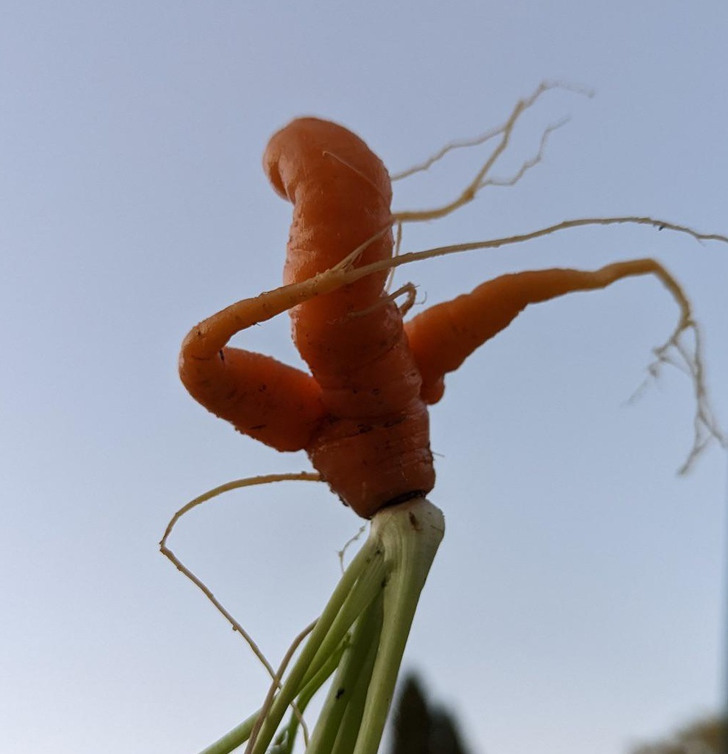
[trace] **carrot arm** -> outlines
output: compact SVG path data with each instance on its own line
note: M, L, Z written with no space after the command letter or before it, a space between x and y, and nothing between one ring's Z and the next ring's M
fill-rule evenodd
M444 392L444 375L457 369L471 353L509 325L528 305L545 301L573 292L602 289L619 280L630 277L649 274L657 276L675 297L681 307L681 320L671 341L682 331L693 324L689 302L672 276L657 262L651 259L641 259L611 264L595 271L586 271L558 268L507 274L481 284L470 293L432 307L413 318L404 326L410 345L423 378L422 397L429 403L437 403Z
M209 317L191 330L182 344L179 367L181 380L194 398L216 415L232 423L239 430L279 450L300 450L308 445L313 432L325 414L320 398L320 387L310 375L262 355L225 346L233 335L254 325L265 321L341 283L340 279L346 273L342 270L327 272L300 283L282 287L236 303Z
M179 362L180 379L192 396L214 414L232 423L239 431L281 451L293 451L307 448L314 432L326 413L321 401L321 388L310 375L266 356L244 350L227 347L229 340L237 333L268 320L302 303L339 289L348 283L353 264L365 249L390 230L387 225L334 267L300 282L286 285L234 303L195 326L183 340Z
M180 359L180 376L189 393L200 403L217 416L231 423L239 431L281 451L293 451L305 448L324 413L320 400L320 388L310 375L267 356L234 348L227 347L204 359L195 358L183 349Z

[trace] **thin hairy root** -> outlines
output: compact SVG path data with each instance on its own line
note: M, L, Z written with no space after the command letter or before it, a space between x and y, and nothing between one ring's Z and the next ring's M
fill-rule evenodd
M542 161L546 146L551 133L565 125L569 120L567 117L557 123L547 127L542 135L537 153L532 157L524 161L519 169L515 174L508 178L491 178L485 179L478 185L477 190L490 186L514 186L523 176L526 172L538 164Z
M339 560L342 575L345 569L344 562L344 556L349 547L359 540L365 532L367 528L367 524L363 524L359 529L356 534L351 537L337 553Z
M387 224L379 231L356 248L334 266L320 274L321 277L331 274L335 274L343 272L348 272L353 269L356 262L367 248L378 239L389 232L394 222Z
M307 636L314 630L317 621L313 621L294 638L276 672L272 677L273 681L270 687L250 735L248 746L249 751L254 746L258 735L273 702L276 693L282 686L281 680L296 650ZM295 713L302 729L305 745L308 746L309 740L309 732L306 724L296 705L292 702L291 706Z
M228 482L212 489L195 498L177 511L170 520L166 528L160 544L160 549L165 547L168 537L180 518L194 508L226 492L251 486L255 486L284 481L309 481L318 482L322 481L319 474L312 472L293 472L291 473L261 475Z
M391 177L394 181L428 169L452 150L479 145L499 135L500 140L490 156L478 171L472 180L455 200L442 206L428 210L404 211L392 213L392 223L356 249L331 269L337 271L351 269L366 248L392 226L397 224L397 237L395 251L397 257L401 243L403 223L433 220L447 216L474 199L480 190L488 186L512 186L530 169L541 161L550 134L566 123L569 119L563 119L545 129L536 155L523 163L518 171L510 178L489 178L489 173L499 158L507 149L515 126L520 116L534 104L542 94L552 89L563 89L592 97L593 91L581 87L568 85L558 82L542 82L530 96L518 102L505 124L474 138L450 143L423 163ZM324 154L338 161L354 172L371 185L371 181L352 165L334 153L328 151Z
M573 92L590 97L594 97L594 92L590 89L576 85L570 85L559 82L542 82L536 90L527 98L519 102L509 118L504 124L489 130L475 137L452 141L423 162L398 173L391 175L391 181L397 181L427 170L450 152L459 149L478 146L507 131L512 130L515 121L522 112L530 108L543 93L553 89L559 89Z
M343 286L380 271L431 258L469 251L495 248L518 244L573 228L596 225L606 226L623 224L646 225L662 230L667 229L688 235L699 241L718 241L728 244L728 236L717 234L703 234L689 227L668 222L664 220L649 217L629 216L602 218L584 218L568 220L530 232L501 238L436 247L416 252L408 252L393 258L379 261L357 268L350 268L337 282ZM361 247L356 252L361 255Z
M411 281L402 286L392 295L395 296L405 293L405 299L399 306L400 314L404 317L410 310L415 303L417 290L415 285Z
M331 158L340 163L353 172L371 187L382 197L388 202L388 198L383 193L380 187L374 182L364 173L358 169L348 161L337 154L328 150L322 152L323 156Z
M693 444L685 461L677 472L681 475L687 473L712 438L716 440L724 447L728 445L728 440L718 425L711 408L705 380L705 373L702 349L702 335L699 327L693 316L691 305L684 291L676 279L661 265L653 261L652 273L656 275L671 294L680 308L680 318L673 332L665 343L653 351L657 359L648 366L648 374L656 379L663 364L668 364L685 372L693 384L696 406L694 421L694 435ZM693 347L688 349L682 339L690 331L693 336ZM641 387L633 397L641 393Z
M500 139L490 156L458 197L449 203L429 210L405 211L393 213L396 222L413 222L437 219L448 215L473 200L480 190L489 185L514 185L526 171L541 161L547 140L550 134L567 121L563 120L547 128L542 136L540 146L536 156L526 161L515 175L507 179L496 179L488 177L496 162L508 147L515 125L522 114L535 103L544 92L554 88L566 88L591 96L587 90L577 89L559 84L543 82L531 96L518 102L505 124L474 139L450 144L421 165L397 175L393 180L428 168L452 149L480 144L499 135Z
M618 216L603 218L580 218L567 220L526 233L480 241L442 246L415 252L409 252L387 259L381 260L358 268L353 265L368 246L388 231L389 225L359 246L340 262L309 281L296 285L301 286L306 284L308 292L293 304L326 293L380 271L393 269L409 263L446 255L482 249L498 248L522 243L569 229L590 226L604 226L624 224L643 225L686 234L699 241L717 241L728 244L728 235L702 233L686 226L647 216Z
M167 541L173 529L181 517L194 508L230 490L282 481L322 481L319 474L308 472L274 474L251 477L223 484L195 498L176 512L168 524L159 545L161 553L171 561L177 569L199 588L206 597L231 625L234 631L238 632L267 671L276 687L280 687L281 671L276 672L252 637L220 602L202 580L191 571L174 553L167 545ZM304 721L294 704L294 712L307 736L307 729Z
M400 314L403 316L411 309L415 302L416 296L416 287L413 283L408 282L393 292L387 295L382 297L371 306L365 309L349 313L348 318L360 318L383 306L394 301L403 294L405 295L405 300L399 307Z
M682 317L680 322L666 342L661 346L654 349L655 359L647 368L648 377L629 399L629 403L635 402L642 395L650 381L659 379L662 366L667 365L680 370L690 378L693 385L696 405L696 411L693 420L694 434L692 446L685 461L678 470L678 474L684 475L691 471L697 459L713 438L724 448L728 448L728 437L721 429L711 407L706 385L701 331L697 323L690 317ZM692 333L692 347L688 347L684 342L684 335Z

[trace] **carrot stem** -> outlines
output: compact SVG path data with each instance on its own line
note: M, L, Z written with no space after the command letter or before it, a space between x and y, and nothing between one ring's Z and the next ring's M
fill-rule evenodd
M370 538L355 557L343 575L333 594L306 643L297 661L270 705L264 712L265 718L256 737L251 737L245 754L263 754L271 741L286 709L302 687L306 685L336 649L358 616L372 601L381 587L381 582L385 574L385 565L382 551L376 546L376 542Z
M357 615L351 608L352 598L365 597L365 604L359 606L359 612L373 599L384 571L383 559L372 542L367 542L354 558L340 580L294 666L277 694L273 693L278 685L277 678L262 708L201 752L201 754L228 754L247 741L249 751L264 751L270 743L279 725L286 708L297 695L308 701L336 668L347 640L347 632ZM337 618L348 602L350 607L347 612L354 615L346 626ZM319 652L323 644L327 652ZM337 658L332 666L331 658Z
M338 665L335 677L306 751L310 754L377 754L403 654L420 595L444 532L444 519L440 510L423 497L381 510L373 517L369 537L344 573L293 666L279 687L277 677L261 709L205 750L201 754L228 754L247 740L246 754L263 754L271 745L286 710L296 698L298 710L303 710L313 696ZM299 721L294 717L280 733L272 750L280 754L291 754Z
M334 654L329 657L324 665L305 686L296 699L296 709L303 712L312 698L337 669L345 652L351 644L351 636L347 635ZM292 711L289 722L276 739L277 751L281 754L291 754L300 722L300 717Z
M384 590L383 605L384 612L381 639L370 682L361 724L361 731L353 754L377 754L392 698L400 665L420 595L443 535L445 526L442 511L424 498L419 498L394 507L383 509L376 514L372 522L372 536L376 536L382 543L389 571L389 580Z
M347 635L336 652L329 658L324 666L304 688L296 699L296 708L300 711L305 710L312 698L337 669L346 650L351 645L351 636ZM279 734L275 741L276 751L280 754L291 754L295 741L301 718L292 711L288 725Z
M352 754L358 738L372 672L376 658L381 630L381 618L380 616L379 631L376 640L366 645L366 660L359 681L355 686L345 712L343 720L333 749L331 754ZM382 600L377 600L377 605L381 616L382 606Z
M363 705L379 643L382 624L382 598L380 594L366 609L357 621L350 646L346 651L331 685L307 750L307 754L332 754L336 751L342 754L353 751L360 724ZM350 745L345 744L350 739Z

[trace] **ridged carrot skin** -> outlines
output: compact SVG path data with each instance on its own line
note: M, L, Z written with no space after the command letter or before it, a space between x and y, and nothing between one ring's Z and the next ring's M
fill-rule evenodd
M409 349L397 304L383 299L386 270L291 309L293 340L321 390L321 399L326 415L306 447L312 462L337 494L360 515L369 517L384 505L429 492L435 483L430 449L427 410L420 396L420 374ZM293 203L293 216L284 271L284 284L303 281L334 266L350 252L391 225L391 185L386 168L361 139L337 124L312 118L297 119L272 137L263 157L264 168L276 191ZM360 266L392 256L392 236L390 231L367 247L355 265Z

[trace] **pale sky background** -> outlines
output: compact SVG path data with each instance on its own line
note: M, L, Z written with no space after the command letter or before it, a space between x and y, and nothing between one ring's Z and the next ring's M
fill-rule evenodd
M175 376L178 345L191 325L235 300L275 286L280 280L290 209L268 186L259 164L268 136L297 114L334 118L359 133L395 172L420 160L448 141L497 125L545 78L594 86L596 99L554 91L525 117L501 175L534 153L543 127L571 115L571 122L552 136L545 160L515 188L493 189L450 219L409 230L405 250L526 231L570 217L647 214L726 234L728 3L705 1L295 2L253 0L141 2L6 1L0 13L0 172L2 476L0 674L0 751L12 754L193 754L256 708L268 686L263 668L202 597L158 552L157 543L172 512L200 492L240 476L309 468L304 455L283 456L237 434L191 401ZM404 666L419 670L437 698L456 709L474 753L614 754L717 707L721 700L726 559L726 455L713 445L687 479L675 475L692 442L690 382L672 369L634 405L623 405L642 381L652 353L674 326L677 308L658 283L644 279L534 308L448 380L445 399L431 411L439 483L430 498L446 512L448 531L421 602ZM182 521L170 545L198 572L276 662L298 630L317 614L339 575L336 552L360 524L322 485L283 485L231 494ZM728 426L728 248L646 228L586 228L519 247L430 261L400 270L397 280L415 282L429 305L506 271L558 265L594 268L617 259L651 255L663 261L685 285L704 329L708 378L718 416ZM396 208L421 208L442 203L457 194L486 152L474 149L396 187ZM295 363L284 317L240 339L246 345Z

